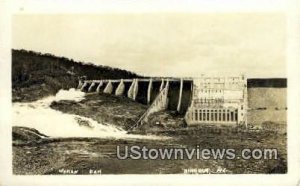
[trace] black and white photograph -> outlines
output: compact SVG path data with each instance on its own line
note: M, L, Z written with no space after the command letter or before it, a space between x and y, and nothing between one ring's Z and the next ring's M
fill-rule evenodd
M51 13L44 12L26 13L26 6L20 6L10 18L11 45L9 51L10 60L11 123L7 125L10 130L11 175L16 176L59 175L61 179L70 175L93 176L99 179L106 175L175 175L180 176L225 175L258 175L283 176L288 174L291 163L289 141L291 121L288 117L290 109L288 94L290 89L288 63L289 20L286 12L281 9L284 2L277 0L272 4L260 6L253 1L246 4L235 2L223 7L216 2L204 3L197 9L174 11L167 9L160 9L148 11L121 10L97 12L63 12ZM181 2L175 7L180 8ZM233 6L239 10L232 10Z

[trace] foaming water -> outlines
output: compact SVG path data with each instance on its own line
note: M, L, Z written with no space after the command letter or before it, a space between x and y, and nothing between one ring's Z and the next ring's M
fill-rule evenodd
M68 90L60 90L55 96L51 96L34 102L26 103L13 103L13 126L19 126L28 127L36 129L42 133L51 137L88 137L111 138L132 138L155 139L165 139L162 137L156 136L127 134L127 131L110 124L102 124L90 118L85 117L73 114L69 114L58 111L50 108L50 104L54 101L67 100L72 100L77 102L85 99L85 93L74 89Z

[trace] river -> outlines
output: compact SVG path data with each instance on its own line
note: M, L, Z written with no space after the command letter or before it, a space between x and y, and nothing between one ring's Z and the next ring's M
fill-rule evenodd
M85 99L85 93L78 90L72 89L68 90L61 90L54 96L50 96L37 101L24 103L13 103L13 126L27 127L36 129L40 132L51 137L87 137L110 138L122 139L125 138L160 139L163 139L164 137L155 136L151 135L142 135L126 134L128 132L111 124L102 124L90 118L85 117L77 115L64 113L50 108L50 104L54 101L67 100L72 100L78 102Z

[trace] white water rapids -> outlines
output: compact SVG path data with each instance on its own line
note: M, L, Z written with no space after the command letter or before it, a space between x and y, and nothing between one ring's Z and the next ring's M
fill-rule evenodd
M163 137L154 136L146 135L141 135L127 134L127 131L124 130L113 125L107 125L99 123L93 119L73 114L69 114L58 111L50 108L50 104L54 101L67 100L72 100L77 102L85 99L85 93L74 89L68 90L60 90L55 96L51 96L34 102L24 103L13 103L13 126L20 126L32 128L36 129L40 132L51 137L88 137L111 138L132 138L155 139L163 139Z

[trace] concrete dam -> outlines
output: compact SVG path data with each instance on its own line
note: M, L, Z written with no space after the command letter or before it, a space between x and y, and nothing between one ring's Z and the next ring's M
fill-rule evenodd
M247 108L247 79L243 76L238 77L212 77L190 78L148 78L126 79L81 80L79 80L78 89L85 92L96 92L110 94L117 96L124 96L138 102L149 106L145 113L139 119L133 129L143 124L148 121L148 117L152 114L164 110L169 110L174 111L183 117L188 125L211 124L247 124L246 114Z

